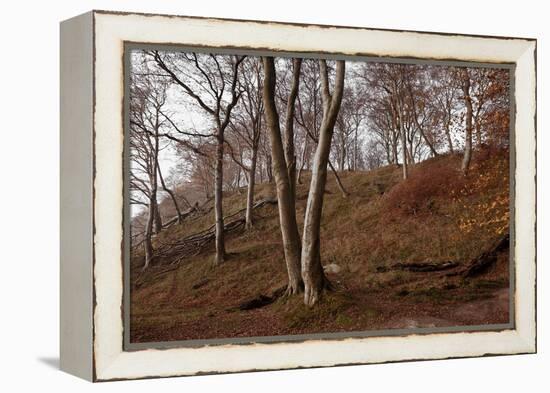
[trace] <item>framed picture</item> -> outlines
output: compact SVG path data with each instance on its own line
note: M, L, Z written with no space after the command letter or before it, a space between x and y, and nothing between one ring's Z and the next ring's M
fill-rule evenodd
M97 381L527 353L536 352L536 40L346 27L93 11L61 23L61 369L89 380Z

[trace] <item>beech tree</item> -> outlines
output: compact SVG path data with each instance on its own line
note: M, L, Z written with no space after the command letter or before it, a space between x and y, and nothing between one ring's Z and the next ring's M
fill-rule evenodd
M146 205L148 210L143 243L145 253L144 270L148 267L153 259L152 234L162 231L162 223L157 198L158 189L159 169L160 133L165 124L161 115L161 111L166 102L166 85L161 82L139 81L134 78L131 85L130 120L130 144L132 152L130 158L134 168L130 182L131 191L140 191L148 200ZM164 180L161 180L164 188Z
M278 113L275 101L276 79L276 72L273 57L263 57L264 76L263 91L263 98L265 109L266 121L271 143L272 164L276 185L280 226L282 235L284 252L288 275L288 283L286 294L290 295L301 292L303 284L300 272L300 259L301 247L296 217L294 191L289 174L289 166L286 160ZM295 63L295 70L299 75L299 68ZM298 83L296 78L293 83ZM291 139L287 139L288 144Z
M420 135L416 142L417 149L421 147L421 141L425 144L433 157L437 156L438 137L432 128L435 114L434 106L431 104L433 88L428 74L429 70L427 66L409 65L404 70L405 98L406 107L412 124L411 128L418 131ZM409 154L412 162L415 163L414 138L409 138Z
M362 91L355 86L346 86L342 100L340 111L337 120L335 130L335 136L338 142L334 144L335 155L337 159L339 170L344 171L347 164L349 170L357 170L358 168L360 141L359 131L366 118L365 108L366 98Z
M209 115L213 123L214 130L213 135L216 140L215 180L214 191L216 241L215 239L216 252L213 265L220 265L225 260L224 224L222 200L223 196L223 173L225 133L230 121L231 112L237 103L241 94L238 88L238 79L239 67L245 57L240 56L220 56L213 54L204 55L195 53L151 51L150 54L159 68L169 76L175 85L179 86L184 94L189 97L205 112Z
M445 67L431 67L430 72L433 90L431 99L435 109L435 122L443 131L449 153L455 153L455 144L453 140L453 130L458 122L459 114L459 105L458 101L459 97L459 87L456 82L456 70Z
M295 137L294 132L295 109L295 105L298 95L299 89L302 59L298 58L294 58L292 61L292 79L289 96L287 102L285 123L284 146L285 159L287 166L287 171L291 189L291 196L293 205L296 197L296 158L294 144ZM295 206L291 208L295 210Z
M261 66L259 58L247 58L242 65L241 72L239 78L239 85L242 92L242 97L235 109L230 125L236 140L243 140L249 153L245 160L243 157L243 149L239 149L239 157L237 157L230 141L229 145L230 151L232 159L245 171L247 178L247 193L245 219L246 221L245 227L250 229L253 225L253 216L252 212L253 208L259 150L263 124L264 106L262 97Z
M320 228L327 173L327 168L334 129L341 103L344 89L345 62L340 60L336 62L334 88L331 95L330 90L329 75L326 60L319 60L323 109L323 116L319 135L319 139L315 153L304 221L301 262L302 266L302 276L304 283L304 303L308 306L314 306L319 300L322 290L328 286L328 282L324 274L321 262L320 247Z
M320 65L316 60L304 60L303 81L304 88L297 101L298 105L298 109L295 118L297 123L303 130L305 139L310 138L311 144L311 149L305 149L310 147L304 140L302 165L299 174L306 163L307 168L311 160L310 156L318 143L323 116L322 89ZM328 161L328 165L335 177L337 185L343 197L348 195L338 174L329 157Z
M371 108L382 109L387 113L387 119L378 119L380 125L380 120L390 125L392 129L389 134L391 135L395 142L392 147L393 153L393 159L397 165L399 160L398 153L398 140L400 143L401 151L400 164L402 168L402 175L404 179L408 179L408 165L413 157L410 150L408 151L409 144L407 138L407 129L411 130L406 123L410 121L410 116L407 112L408 107L406 101L407 96L406 83L406 65L400 64L374 63L365 63L358 74L372 91L374 96L381 102L376 106L370 106ZM408 139L412 142L412 137Z
M464 152L462 164L461 169L465 176L468 172L472 155L472 131L473 113L472 100L470 94L470 87L471 85L469 72L468 68L463 68L461 73L462 85L463 98L466 109L465 120L465 139Z

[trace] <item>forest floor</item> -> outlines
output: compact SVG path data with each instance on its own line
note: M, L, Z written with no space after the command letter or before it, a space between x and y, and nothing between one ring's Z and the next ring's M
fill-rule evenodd
M302 296L281 297L266 306L240 311L239 306L262 295L269 296L285 285L287 279L276 205L267 204L255 210L254 229L230 232L226 237L227 259L221 266L212 267L213 245L208 246L195 256L178 260L174 257L158 258L154 266L141 273L143 258L139 249L132 254L131 277L130 342L141 342L283 335L423 327L461 326L508 323L509 319L509 248L500 250L494 263L472 278L460 274L469 264L509 231L509 164L507 151L476 152L469 175L465 177L459 173L461 156L455 155L440 156L415 165L406 181L401 180L401 168L390 166L367 172L344 172L340 174L349 196L345 197L338 190L333 173L329 173L323 211L321 249L323 265L338 265L327 276L336 289L324 294L320 304L312 308L305 308ZM163 230L154 240L156 247L173 242L209 227L213 222L213 211ZM227 215L245 207L246 191L224 194L224 207ZM297 216L301 227L305 209L309 181L307 173L297 189ZM402 267L412 263L443 263L452 262L450 268L438 271L412 271ZM255 200L276 197L273 184L259 184Z

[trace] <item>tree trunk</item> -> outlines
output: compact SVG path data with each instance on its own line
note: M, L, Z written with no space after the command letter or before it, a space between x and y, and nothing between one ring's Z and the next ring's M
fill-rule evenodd
M336 62L336 74L334 86L334 94L331 98L329 90L329 79L326 61L320 60L320 72L323 95L323 120L321 125L319 138L313 163L311 179L304 222L302 257L302 276L304 283L304 303L311 307L319 301L323 289L328 286L328 282L324 274L320 256L320 228L325 187L330 150L334 127L342 99L344 84L345 62L340 60Z
M342 138L342 142L340 159L339 168L340 166L340 171L343 172L345 171L345 161L346 157L345 142L343 136Z
M354 139L354 146L353 165L353 171L357 171L357 163L358 145L358 127L355 128Z
M260 185L262 182L263 184L263 161L260 161L259 172L258 170L259 176Z
M274 61L272 57L263 57L264 73L263 97L265 109L266 121L271 143L272 159L272 165L276 183L277 194L280 225L282 235L284 251L288 275L288 281L287 294L294 294L299 292L304 288L300 274L300 254L301 248L296 216L294 201L284 151L280 128L279 119L275 103L275 90L276 76L275 72Z
M224 231L223 209L222 205L223 199L223 157L224 151L223 134L218 130L216 155L215 174L215 186L214 195L216 236L215 243L216 255L215 253L214 264L215 266L223 263L225 256Z
M392 149L393 163L398 166L399 165L397 141L398 136L395 135L395 131L392 130Z
M475 123L476 142L476 143L478 147L482 145L482 140L481 125L479 121L479 119L477 119Z
M297 176L297 183L301 185L301 176L305 166L307 150L308 146L308 139L307 135L305 135L303 148L301 156L301 162L299 170Z
M145 251L145 261L143 267L144 270L149 267L151 262L153 258L153 250L151 237L152 237L154 217L154 209L155 203L153 198L151 194L149 202L149 209L148 216L146 224L145 233L144 245Z
M330 160L329 158L328 163L328 165L330 168L335 177L337 184L338 187L343 197L346 198L350 195L349 194L345 189L338 174Z
M393 160L394 160L393 156L390 152L390 146L386 145L385 148L386 159L389 165L393 164Z
M155 193L155 197L153 201L154 210L153 208L154 213L153 218L154 216L154 233L160 233L162 230L162 218L160 214L160 211L156 196L156 191Z
M451 154L455 153L454 152L454 149L450 131L450 126L449 122L446 122L445 127L445 132L449 148Z
M414 141L410 139L409 143L409 147L408 156L407 155L408 160L407 162L412 165L416 164L415 163L414 150L414 144L413 146Z
M273 177L272 166L273 168L272 158L269 154L267 158L266 169L266 174L267 182L269 183L273 183Z
M349 195L347 191L345 189L337 172L335 168L331 162L329 158L328 160L328 165L330 168L335 177L337 184L338 187L341 192L343 197L345 198ZM314 143L318 145L319 141L313 134L306 129L306 132L309 137Z
M159 163L158 165L158 161L157 159L157 163L158 175L162 186L164 191L168 193L172 201L176 211L178 219L178 223L181 224L182 220L182 214L176 199L175 195L172 190L171 190L166 186L161 170ZM184 198L184 199L189 206L190 208L190 205L188 201Z
M258 150L257 145L252 147L252 154L249 174L248 176L247 199L245 218L245 228L250 230L253 226L253 213L252 215L254 200L255 178L256 174L257 158L257 154Z
M235 191L239 194L241 193L240 187L241 179L242 168L239 166L238 165L237 172L237 177L234 186Z
M302 59L295 58L293 61L292 83L287 105L285 124L285 130L284 151L289 181L290 183L292 204L295 205L296 173L296 159L294 145L294 124L295 104L299 90L300 75Z
M470 94L470 79L469 74L467 69L464 69L463 74L463 78L462 89L464 94L464 98L466 109L466 118L465 116L466 125L465 146L463 159L462 164L462 171L464 175L467 175L469 169L472 153L472 118L473 114L472 105Z
M400 133L402 148L402 167L403 179L407 179L408 178L407 157L407 145L406 140L405 131L400 122Z
M155 224L158 226L156 222L156 216L158 215L157 198L157 159L155 158L152 163L153 167L150 175L151 189L149 197L149 209L145 232L145 238L144 242L145 252L145 262L143 267L144 271L150 264L153 258L152 235L155 228ZM157 154L158 147L153 154ZM157 147L158 145L158 137L157 139ZM162 229L162 224L159 228ZM161 231L158 229L157 233Z

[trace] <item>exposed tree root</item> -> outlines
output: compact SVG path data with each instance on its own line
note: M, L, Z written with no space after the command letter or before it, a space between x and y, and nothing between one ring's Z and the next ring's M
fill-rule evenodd
M282 286L273 291L271 295L267 295L261 294L238 305L236 308L237 309L242 311L255 309L263 307L273 303L279 298L285 296L287 288L286 286Z
M486 271L490 266L496 262L499 252L506 250L509 246L509 233L507 233L501 237L494 242L491 247L490 247L476 258L470 262L468 266L461 272L462 276L466 278L473 277Z
M290 297L304 292L304 286L302 281L298 286L297 288L294 287L288 284L282 295L282 297Z
M320 288L310 288L309 291L304 291L304 304L308 307L313 307L317 304L322 301L323 295L327 292L331 292L336 290L336 288L328 278L323 273L322 279L322 283L320 284Z
M473 277L486 271L492 264L496 262L499 252L503 251L509 247L509 234L507 233L495 241L490 247L468 263L466 267L446 274L449 276L455 276L460 275L466 278ZM424 262L402 263L396 263L388 267L384 266L378 267L376 272L386 272L392 270L404 270L414 272L431 272L455 269L460 266L459 262L453 261L444 261L442 262Z
M377 268L377 272L385 272L389 270L401 270L415 272L431 272L438 271L447 270L455 268L459 266L459 262L447 261L441 262L418 262L396 263L388 267L381 267Z
M263 307L272 303L276 300L275 299L269 296L263 295L259 295L259 296L250 300L244 302L240 304L237 308L242 311L255 309Z

